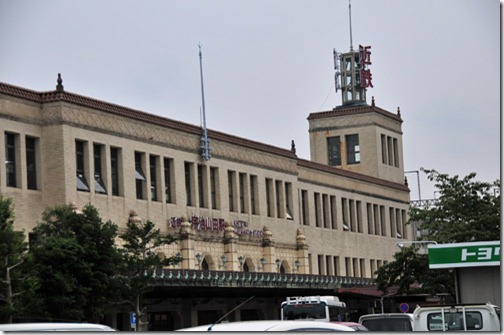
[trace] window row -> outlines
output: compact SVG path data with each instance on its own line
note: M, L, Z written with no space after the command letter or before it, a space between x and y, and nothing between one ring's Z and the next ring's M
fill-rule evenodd
M398 142L397 138L393 138L393 137L381 134L381 145L382 159L382 163L388 165L395 167L399 167L399 153Z
M386 264L387 261L372 259L369 260L369 267L366 267L366 260L363 258L359 258L345 257L343 265L340 262L340 256L324 255L317 255L318 274L323 275L346 276L351 277L372 278L376 277L375 273L377 269Z
M360 155L359 134L353 134L344 136L345 140L344 146L346 150L346 165L356 164L360 163L361 159ZM328 165L333 166L342 166L342 145L341 141L340 136L336 136L332 137L327 137Z
M28 189L35 190L39 188L37 175L39 175L38 168L41 165L37 162L39 158L37 154L39 143L39 138L28 136L21 136L20 134L5 132L4 136L5 150L5 164L6 186L20 188L25 187ZM22 156L21 147L24 147L24 156ZM25 169L21 169L23 165Z
M270 178L264 178L264 185L260 185L258 176L228 169L226 173L228 204L229 211L238 213L260 215L260 195L265 194L267 216L285 219L293 219L293 210L292 183ZM95 192L104 194L108 193L107 187L109 178L112 195L123 195L122 177L122 154L120 148L110 147L110 173L103 173L108 168L104 159L107 155L103 144L92 143L93 171L92 175L85 170L90 166L87 157L89 150L87 141L76 140L76 161L77 189L81 191L90 191L88 180L90 174L93 183ZM175 170L174 159L135 151L134 157L136 199L148 199L152 201L163 201L163 196L166 203L175 203ZM184 170L184 177L185 205L193 207L221 209L220 175L219 168L185 161L183 166ZM149 191L151 198L146 198Z
M342 197L338 208L336 196L317 192L313 192L313 203L315 226L323 228L334 229L341 227L343 231L348 231L360 233L364 233L364 224L362 202L358 200L355 200ZM386 217L385 206L376 204L366 203L367 216L368 234L374 235L387 236ZM407 219L406 214L407 210L389 207L389 228L388 232L390 237L399 238L406 238L406 231L405 227ZM310 202L308 190L301 190L300 194L301 216L301 225L310 226ZM338 224L338 210L341 210L341 225Z

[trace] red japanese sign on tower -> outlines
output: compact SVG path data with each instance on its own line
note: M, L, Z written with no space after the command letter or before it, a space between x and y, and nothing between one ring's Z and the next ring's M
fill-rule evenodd
M371 65L371 58L370 60L371 53L370 48L371 50L371 46L365 46L359 45L359 64L361 65L360 76L361 82L361 86L364 88L370 87L374 87L372 83L372 75L370 70L366 68L367 65Z

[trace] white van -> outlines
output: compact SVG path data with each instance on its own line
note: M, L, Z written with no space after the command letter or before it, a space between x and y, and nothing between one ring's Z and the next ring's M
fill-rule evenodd
M487 303L485 304L465 304L453 305L433 306L423 307L417 306L413 314L413 325L414 331L464 331L468 330L487 331L501 331L500 320L500 307Z
M381 314L372 314L362 315L359 319L359 323L366 327L370 331L388 331L386 332L396 331L405 332L413 330L413 313L383 313Z
M70 332L85 331L90 331L94 332L101 331L114 331L116 330L106 325L87 323L17 323L15 324L0 324L0 332L26 332L49 331L66 331Z

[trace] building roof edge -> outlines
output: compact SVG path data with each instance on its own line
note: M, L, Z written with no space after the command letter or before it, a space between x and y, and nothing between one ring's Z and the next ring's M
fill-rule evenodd
M105 112L154 124L198 135L202 134L202 127L156 115L100 100L80 95L66 91L58 91L56 90L43 92L39 92L5 83L0 82L0 93L39 103L48 103L60 101L100 110ZM235 144L239 144L245 147L274 154L293 159L297 158L296 154L289 150L236 136L209 129L208 134L209 138Z

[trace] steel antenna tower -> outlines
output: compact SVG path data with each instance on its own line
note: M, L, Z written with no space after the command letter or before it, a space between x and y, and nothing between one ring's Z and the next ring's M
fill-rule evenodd
M203 132L200 149L201 149L201 155L206 161L210 160L211 156L210 141L208 138L206 123L205 104L204 93L203 74L202 65L202 61L201 42L199 45L200 71L201 88L202 104Z

